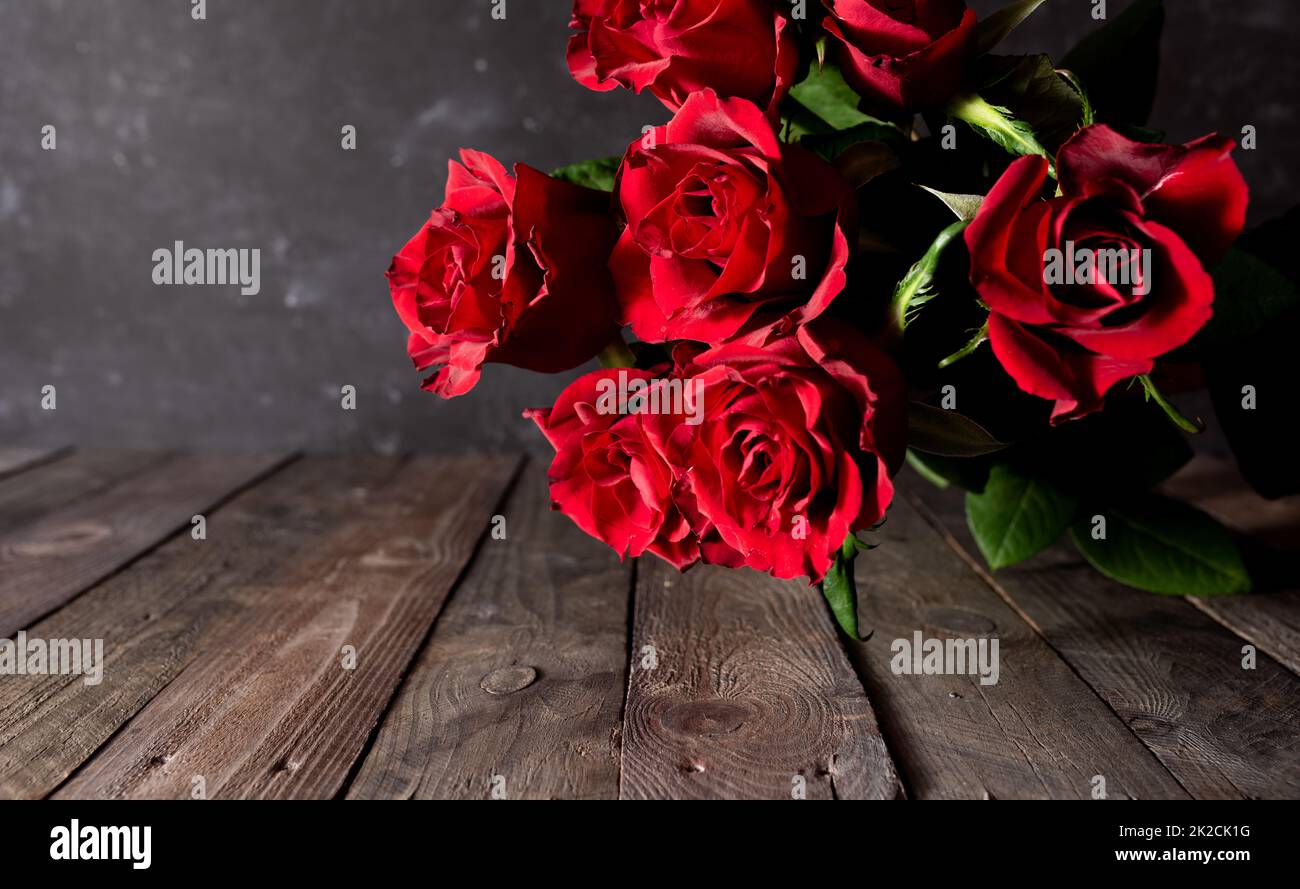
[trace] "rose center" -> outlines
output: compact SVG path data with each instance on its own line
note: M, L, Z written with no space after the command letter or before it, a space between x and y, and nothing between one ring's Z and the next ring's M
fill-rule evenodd
M721 265L732 255L739 233L739 228L746 215L750 213L757 197L756 190L742 177L738 177L725 167L701 164L679 182L672 201L669 229L670 246L673 253L686 258L705 259Z

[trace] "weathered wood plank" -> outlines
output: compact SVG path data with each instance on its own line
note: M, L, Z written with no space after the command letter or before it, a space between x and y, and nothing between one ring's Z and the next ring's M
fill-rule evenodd
M1233 464L1207 455L1198 455L1180 471L1162 485L1163 493L1193 504L1218 518L1242 534L1278 549L1300 549L1300 495L1273 500L1268 500L1255 493Z
M242 589L250 607L209 636L196 658L54 796L61 797L190 797L199 777L207 797L323 797L337 794L501 499L518 461L492 458L418 458L358 508L342 528L293 555L293 563L269 585Z
M43 464L67 453L67 449L51 448L46 449L38 448L0 448L0 479L17 474L39 465Z
M1297 797L1300 786L1300 680L1269 657L1260 657L1255 670L1242 669L1241 640L1184 600L1145 593L1109 581L1089 566L1068 544L1061 544L1021 565L998 572L988 580L1024 614L1085 681L1096 690L1195 798ZM935 524L950 535L950 543L983 573L984 568L966 528L960 492L936 490L912 477L906 488L924 501Z
M1124 724L1016 612L956 553L903 496L898 496L876 538L880 545L857 559L861 630L875 635L851 648L911 797L920 798L1090 798L1102 775L1107 798L1187 798L1179 784ZM914 644L916 631L926 639L998 639L997 684L982 685L978 675L920 675L892 672L895 639Z
M460 584L385 718L368 756L348 792L348 798L532 798L616 798L618 794L618 736L626 684L628 603L631 592L631 563L621 564L612 550L584 534L568 518L550 510L544 467L534 462L523 475L504 511L508 538L486 540L465 580Z
M1259 588L1254 595L1205 599L1189 597L1188 601L1300 676L1300 556L1300 495L1269 501L1254 493L1232 464L1200 455L1164 486L1167 494L1196 505L1246 537L1252 545L1246 551Z
M797 786L810 798L896 798L902 791L871 706L841 647L836 630L818 590L801 581L783 582L755 572L698 566L682 575L655 557L639 561L635 598L632 667L623 733L622 798L789 798Z
M65 457L0 480L0 537L5 537L61 507L99 495L103 490L175 458L175 454L132 451L94 450L75 452Z
M103 639L107 665L101 685L86 685L78 675L6 676L0 683L0 798L47 796L194 659L216 629L256 605L242 592L250 586L268 586L294 554L311 547L351 516L400 470L400 461L374 457L300 459L210 514L207 539L198 542L187 534L178 535L128 568L102 582L28 630L31 637L45 639Z
M132 467L131 471L94 491L57 507L34 520L0 536L0 638L8 636L61 605L183 527L190 527L191 517L204 512L284 462L284 455L183 455L161 460L156 456L138 455L109 459L111 468ZM45 473L42 468L9 480L14 484ZM143 471L133 471L145 457L154 465ZM47 468L53 473L60 470L67 461L60 461Z

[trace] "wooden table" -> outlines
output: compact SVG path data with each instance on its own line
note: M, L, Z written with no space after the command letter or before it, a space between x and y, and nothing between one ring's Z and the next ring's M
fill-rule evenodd
M1103 777L1108 798L1300 797L1300 593L1200 602L1133 592L1101 579L1065 547L991 577L973 556L956 497L905 477L879 547L858 560L866 644L845 644L815 589L749 572L699 569L680 575L653 558L624 563L548 508L543 466L517 458L221 456L168 453L0 451L0 638L103 639L106 664L99 685L75 675L0 675L0 797L549 797L1089 798ZM975 677L895 675L889 668L892 639L926 636L998 636L1001 681L985 687ZM1216 466L1196 463L1178 482L1228 520L1275 541L1295 541L1300 504L1263 504L1222 485ZM1246 644L1258 651L1254 670L1241 667Z

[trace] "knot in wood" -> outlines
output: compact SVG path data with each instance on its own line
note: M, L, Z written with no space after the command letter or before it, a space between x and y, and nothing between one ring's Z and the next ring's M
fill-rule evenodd
M526 666L512 666L493 671L484 677L481 682L481 688L488 693L496 695L504 695L519 691L531 685L537 679L537 674L534 668Z

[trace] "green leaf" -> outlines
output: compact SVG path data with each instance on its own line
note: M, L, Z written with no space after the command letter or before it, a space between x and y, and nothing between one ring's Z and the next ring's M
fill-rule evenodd
M1055 168L1051 156L1039 141L1032 127L1024 121L1016 118L1008 108L991 104L977 94L965 94L952 100L947 107L947 112L955 118L963 121L985 137L1012 155L1039 155L1048 159L1050 175L1055 178Z
M836 161L851 150L863 144L877 145L886 150L894 157L897 167L897 159L892 150L888 148L889 143L899 144L903 141L900 131L889 125L872 122L860 124L845 130L805 134L798 141L799 145L830 161Z
M622 157L607 157L584 161L562 167L552 172L552 177L575 184L602 191L612 191Z
M1300 305L1300 295L1292 282L1280 271L1268 263L1239 248L1232 248L1213 271L1215 294L1212 318L1188 347L1196 351L1243 340L1261 331L1271 322Z
M976 457L996 452L1007 447L976 422L953 410L947 410L921 402L911 401L909 405L908 420L909 426L908 445L916 450L943 457Z
M938 198L961 220L969 221L974 219L985 196L979 195L956 194L942 192L920 184L921 188Z
M980 84L980 94L991 104L1011 109L1015 116L1032 128L1041 144L1054 152L1090 119L1091 108L1081 90L1056 68L1051 58L1043 54L1016 56L987 56L979 61L976 82Z
M1159 63L1160 38L1165 15L1162 0L1139 0L1100 29L1091 33L1064 57L1060 65L1074 72L1087 89L1100 120L1108 123L1145 124L1154 101Z
M1095 568L1108 577L1138 589L1168 595L1217 596L1245 593L1251 591L1251 581L1236 544L1227 530L1211 517L1187 505L1161 497L1150 495L1101 513L1106 519L1104 540L1093 537L1093 519L1085 518L1072 527L1072 536L1078 549Z
M1005 464L993 466L983 492L966 494L966 512L969 527L990 567L996 570L1023 561L1055 543L1072 523L1077 507L1076 500L1045 480L1025 474Z
M1078 94L1081 105L1081 115L1080 126L1085 128L1095 123L1095 113L1086 89L1073 72L1066 69L1057 69L1056 72L1059 77L1068 83L1073 90Z
M982 55L988 52L1003 40L1046 0L1016 0L978 22L976 30L977 54Z
M834 159L834 165L847 182L854 188L860 188L877 177L900 168L902 164L897 155L888 144L878 141L869 141L854 144L841 152Z
M860 640L858 632L856 581L853 574L854 562L858 549L858 542L851 532L837 553L830 569L821 583L822 592L838 624L845 634L854 640Z
M859 96L845 81L839 70L834 65L828 64L821 67L812 64L807 78L791 89L787 100L790 107L789 119L792 137L801 138L806 135L847 130L863 125L871 125L897 131L897 127L858 110Z

